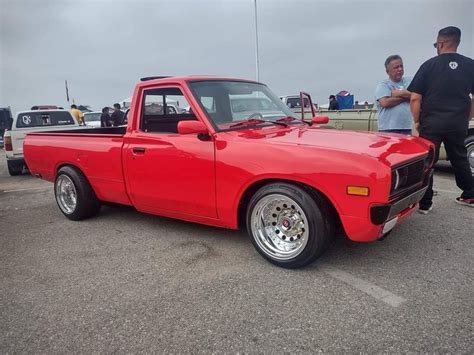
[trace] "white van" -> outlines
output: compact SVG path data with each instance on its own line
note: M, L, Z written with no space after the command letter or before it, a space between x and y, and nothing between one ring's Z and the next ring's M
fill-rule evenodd
M7 160L9 174L12 176L22 174L25 164L23 156L23 142L27 133L34 132L61 130L75 128L82 128L68 110L57 110L44 110L24 111L17 113L13 120L11 130L6 130L4 134L4 148Z

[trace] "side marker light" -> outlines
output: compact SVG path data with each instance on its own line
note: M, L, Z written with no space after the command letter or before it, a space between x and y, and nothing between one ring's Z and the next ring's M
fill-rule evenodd
M347 190L346 191L348 195L365 196L369 196L369 189L368 187L354 186L347 186Z

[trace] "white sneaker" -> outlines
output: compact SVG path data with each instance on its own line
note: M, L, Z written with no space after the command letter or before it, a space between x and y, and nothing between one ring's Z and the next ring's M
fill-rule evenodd
M417 211L419 212L417 213L424 214L428 214L431 210L432 212L433 206L431 205L430 207L426 209L427 208L423 208L419 207Z

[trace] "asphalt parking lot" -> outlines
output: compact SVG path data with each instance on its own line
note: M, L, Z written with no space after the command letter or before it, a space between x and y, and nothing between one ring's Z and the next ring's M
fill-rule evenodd
M451 170L445 166L435 173L435 185L438 192L432 213L427 215L414 214L383 241L369 244L353 243L339 236L321 259L302 270L285 270L267 263L253 248L245 233L218 229L139 213L130 208L104 207L97 218L79 222L68 221L60 212L54 200L52 184L25 175L8 177L4 155L0 152L0 353L45 352L162 352L166 353L227 352L293 353L298 352L388 352L473 353L474 299L473 295L474 209L454 204L454 198L459 195Z

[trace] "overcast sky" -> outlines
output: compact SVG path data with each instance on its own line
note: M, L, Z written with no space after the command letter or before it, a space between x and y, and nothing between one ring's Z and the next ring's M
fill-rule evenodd
M173 0L0 0L0 107L11 106L15 112L37 104L67 105L64 81L68 81L70 97L78 104L86 104L97 110L131 95L135 83L143 76L162 75L210 74L256 79L254 0ZM282 0L257 0L260 73L260 81L267 84L278 95L298 93L302 90L311 93L315 102L326 103L328 95L344 89L354 94L357 101L373 101L373 92L377 83L386 77L383 62L388 55L399 54L404 58L405 75L413 75L423 62L436 54L432 45L440 28L452 25L462 28L462 38L459 52L470 57L474 56L474 0L372 0L368 1Z

